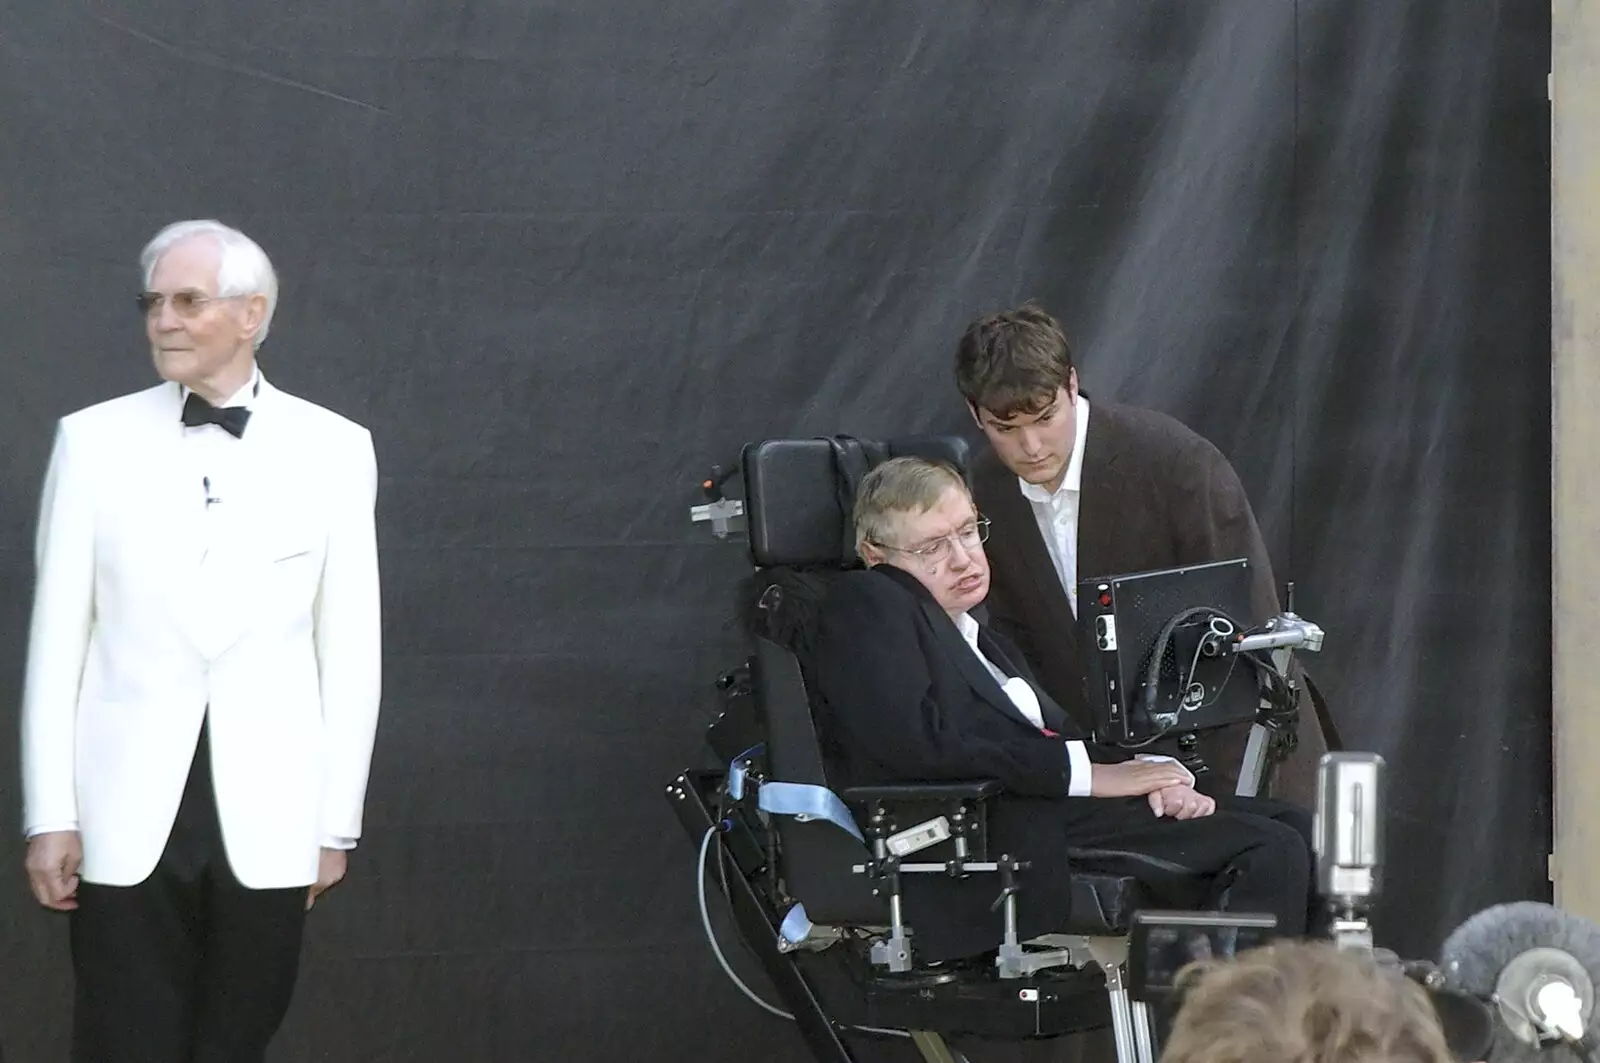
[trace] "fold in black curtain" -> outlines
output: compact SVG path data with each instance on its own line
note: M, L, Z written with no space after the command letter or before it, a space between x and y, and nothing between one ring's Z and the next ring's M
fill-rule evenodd
M671 775L701 758L715 674L739 657L729 609L744 557L687 520L704 468L763 436L967 430L948 372L956 335L973 314L1037 296L1068 324L1090 393L1173 412L1222 446L1250 488L1280 575L1329 636L1314 669L1349 743L1389 759L1389 871L1378 936L1405 955L1426 955L1463 916L1496 900L1545 896L1550 839L1547 4L1255 0L753 5L714 0L369 5L0 1L0 394L0 700L17 703L23 666L34 510L55 417L151 380L134 304L136 249L165 220L216 215L259 237L283 273L283 300L262 365L275 382L369 424L379 445L388 689L363 841L347 884L313 915L301 987L275 1060L804 1059L797 1034L735 994L710 959L693 907L692 851L662 799ZM64 926L25 900L15 834L0 843L11 883L0 906L0 1042L17 1063L63 1058L70 991ZM0 808L19 806L16 772L1 771ZM0 729L0 763L17 763L13 727ZM863 1058L910 1058L890 1044L863 1049Z

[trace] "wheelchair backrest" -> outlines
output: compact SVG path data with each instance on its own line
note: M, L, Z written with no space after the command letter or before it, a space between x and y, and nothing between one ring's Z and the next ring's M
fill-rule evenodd
M772 780L831 788L823 750L804 676L812 624L831 577L860 564L853 547L853 495L862 473L889 457L916 456L945 461L965 473L968 460L967 442L954 436L924 436L884 442L842 438L768 440L745 447L742 458L751 559L759 567L747 587L746 624L756 641L751 681L766 731L768 775ZM887 901L872 894L869 879L851 870L869 856L865 844L830 822L775 816L781 849L780 869L789 893L802 902L814 923L844 925L888 925Z
M855 440L847 437L768 440L747 445L741 456L745 495L745 509L752 562L759 567L857 567L860 563L853 548L851 500L862 472L890 457L915 456L949 462L965 474L969 456L968 443L958 436L918 436L888 441Z
M812 922L837 925L887 925L888 915L885 899L873 896L867 876L853 873L852 866L864 863L870 854L865 845L840 827L822 820L800 821L788 816L773 817L780 844L779 868L788 893L803 904ZM828 787L828 779L800 665L793 654L769 640L758 637L752 671L753 686L766 722L768 777L778 781Z

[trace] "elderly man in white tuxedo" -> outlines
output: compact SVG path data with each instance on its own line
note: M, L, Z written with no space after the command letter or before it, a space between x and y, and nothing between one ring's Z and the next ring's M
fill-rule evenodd
M370 434L358 424L272 387L256 364L277 300L277 280L266 254L249 237L213 221L168 225L144 248L141 303L160 385L77 411L60 421L45 481L37 539L37 583L21 719L27 875L41 905L70 912L75 987L74 1063L242 1063L261 1060L293 995L306 910L345 874L347 853L359 839L380 695L380 601L374 521L376 466Z

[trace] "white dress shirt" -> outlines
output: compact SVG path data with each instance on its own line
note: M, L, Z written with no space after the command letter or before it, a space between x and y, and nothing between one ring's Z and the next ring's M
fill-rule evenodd
M1077 553L1083 461L1090 410L1088 399L1079 393L1075 401L1075 433L1071 456L1061 484L1053 493L1018 478L1021 492L1030 504L1040 533L1075 617L1077 612ZM1088 796L1092 766L1082 742L1067 742L1073 777L1072 796ZM1135 760L1179 763L1173 757L1155 754L1137 754ZM968 641L976 651L977 624L963 615L972 625ZM1081 773L1084 783L1081 793L1077 783ZM1188 785L1193 786L1194 776L1189 772ZM1028 687L1027 696L1034 697L1032 689ZM968 630L957 620L965 635Z
M964 612L954 616L955 625L974 654L989 672L1022 715L1042 731L1046 730L1037 693L1025 679L1007 675L983 654L978 644L979 624ZM1065 740L1065 744L1071 771L1068 797L1092 797L1093 764L1088 755L1085 743L1080 740ZM1179 763L1174 757L1156 754L1137 754L1133 759L1142 761ZM1193 774L1186 769L1187 785L1193 786L1195 781ZM1081 453L1082 420L1080 420L1080 443L1075 453ZM1076 500L1075 491L1072 503L1075 522ZM1081 411L1086 413L1086 404Z
M1077 546L1083 459L1090 410L1088 401L1081 393L1075 400L1075 436L1070 459L1061 484L1053 493L1043 487L1018 480L1023 496L1028 500L1049 555L1075 616L1077 605Z
M239 507L228 507L225 502L230 493L246 488L234 475L237 465L237 446L240 440L215 423L195 426L180 426L183 434L182 454L192 473L197 507L202 507L206 543L228 534L227 523ZM259 367L253 367L250 380L221 406L238 406L253 410L260 383ZM357 845L354 839L327 835L321 842L325 848L352 850ZM74 822L39 826L28 832L30 837L41 833L79 830L78 824ZM191 389L180 387L180 401L186 403Z
M955 624L966 642L1020 712L1041 731L1045 729L1040 703L1036 692L1026 680L1020 677L1008 676L983 654L978 645L979 624L964 612L955 617ZM1065 744L1071 770L1069 785L1069 797L1091 797L1093 765L1088 756L1085 744L1080 740L1066 740Z
M181 450L194 482L197 497L203 500L203 539L209 556L209 544L214 541L228 541L233 531L230 526L234 515L244 508L238 504L238 492L247 489L237 475L239 439L215 423L182 427L183 442ZM241 407L253 411L260 380L259 368L253 367L249 381L218 407ZM180 387L180 401L186 404L192 391L186 387ZM226 503L231 495L236 502L231 506Z

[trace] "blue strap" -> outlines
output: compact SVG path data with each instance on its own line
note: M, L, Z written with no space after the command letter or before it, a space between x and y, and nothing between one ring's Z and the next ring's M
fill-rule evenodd
M830 789L817 785L769 781L762 786L758 798L758 805L762 810L772 814L793 816L797 820L803 822L815 819L824 820L846 831L864 843L864 838L846 805Z
M806 914L802 903L797 903L788 911L779 928L779 937L792 946L797 946L809 936L814 926Z
M727 777L727 790L729 795L733 800L738 801L743 799L746 774L745 758L764 750L764 743L758 743L737 756L731 761Z

